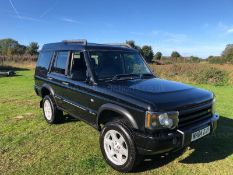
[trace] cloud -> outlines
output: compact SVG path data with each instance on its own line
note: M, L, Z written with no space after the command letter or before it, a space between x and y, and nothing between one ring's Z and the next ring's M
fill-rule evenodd
M16 15L13 14L9 16L16 18L20 20L32 21L37 22L44 22L41 20L30 16L20 15L20 18Z
M17 17L20 18L21 18L21 17L18 11L12 1L13 0L9 0L9 2Z
M40 16L40 18L42 18L48 14L48 13L52 11L57 4L57 0L53 3L53 5L46 9Z
M188 36L185 34L179 34L173 33L165 32L161 34L165 37L165 40L164 41L173 43L178 44L186 42L188 40Z
M158 39L163 42L177 44L185 43L189 39L187 35L186 34L176 33L169 32L156 30L154 30L150 32L130 32L130 34L141 37L156 38L158 41Z
M226 32L229 34L233 33L233 28L229 28Z
M81 24L81 22L75 20L70 18L69 18L64 17L60 19L65 22L72 23Z
M26 20L30 21L41 22L41 20L28 16L21 15L15 6L12 0L9 0L9 2L13 10L15 15L12 15L12 16L21 20Z
M39 20L39 19L28 16L21 16L21 18L19 19L25 20L39 22L41 22L41 20Z
M220 30L224 37L224 35L226 35L233 34L233 26L232 25L228 25L224 24L221 22L219 22L217 26L218 30Z
M146 34L142 32L130 32L130 34L134 35L143 36Z

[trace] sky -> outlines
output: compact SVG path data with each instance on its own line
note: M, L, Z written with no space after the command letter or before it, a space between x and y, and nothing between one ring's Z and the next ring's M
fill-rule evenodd
M46 43L53 42L58 42L67 39L86 39L90 42L103 43L121 43L127 40L133 40L139 45L151 45L155 53L160 50L164 55L170 55L172 51L177 51L184 56L197 56L205 58L211 55L220 55L227 44L233 43L233 0L111 0L36 0L0 0L0 39L7 38L11 38L16 39L19 43L27 45L34 40L41 46Z

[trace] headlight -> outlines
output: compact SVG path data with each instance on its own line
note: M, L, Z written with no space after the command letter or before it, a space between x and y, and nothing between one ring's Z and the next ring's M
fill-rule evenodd
M211 110L213 115L214 114L216 113L216 99L214 97L212 104L212 108Z
M178 115L179 117L179 113L178 111L170 112L160 113L147 111L146 113L145 122L145 127L149 129L161 129L165 128L172 129L176 127L177 127L179 120Z

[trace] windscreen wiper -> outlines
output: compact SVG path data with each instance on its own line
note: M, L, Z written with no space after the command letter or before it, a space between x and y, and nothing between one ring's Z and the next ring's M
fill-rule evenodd
M131 79L140 78L140 75L138 74L117 74L119 75L115 75L112 79L112 81L121 80L127 80Z
M149 78L156 77L151 73L143 73L145 74L140 74L140 78Z

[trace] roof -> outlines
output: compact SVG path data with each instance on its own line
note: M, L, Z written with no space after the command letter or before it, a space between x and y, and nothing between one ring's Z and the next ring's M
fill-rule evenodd
M130 47L125 44L102 44L92 43L88 43L85 41L81 40L77 40L77 42L76 43L74 39L73 41L66 41L54 43L45 44L42 48L41 51L56 50L56 51L63 50L63 51L70 50L80 50L78 51L85 50L113 50L130 51L137 51L137 50Z

